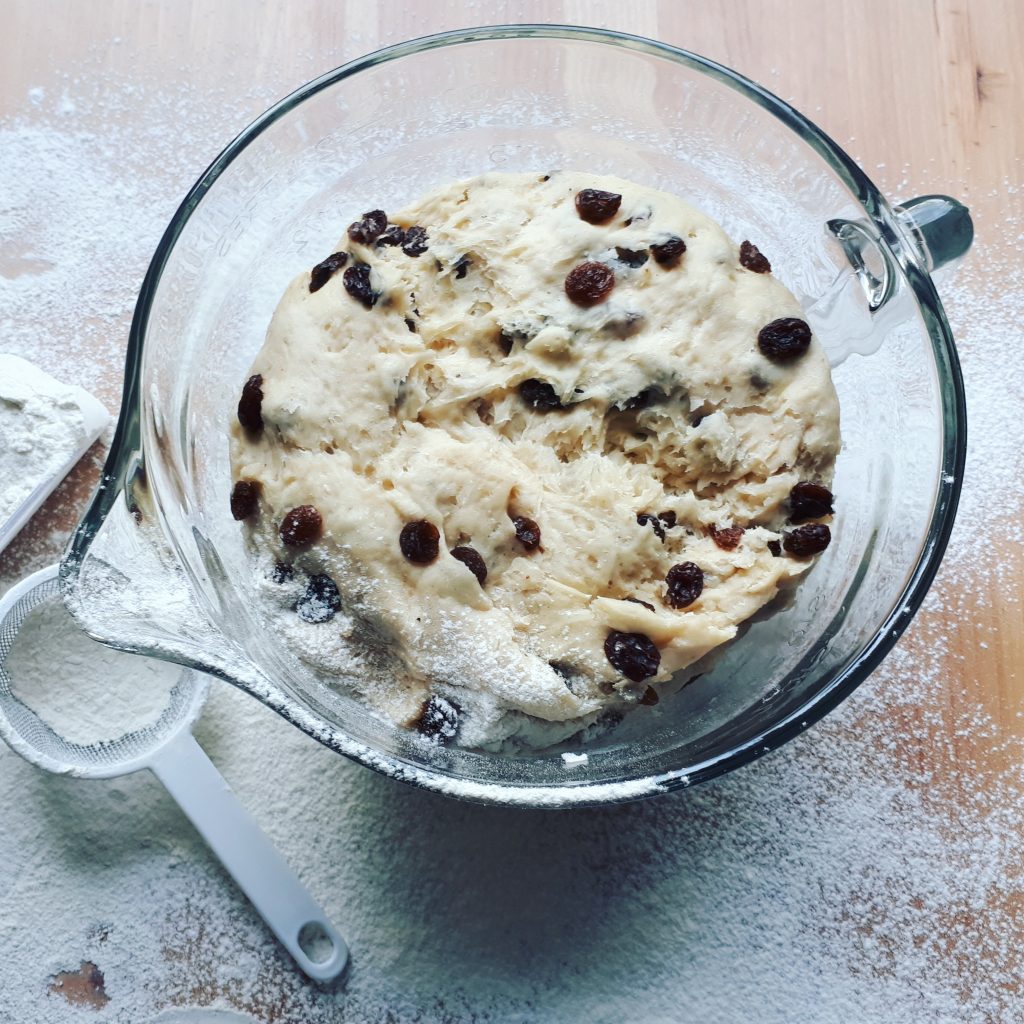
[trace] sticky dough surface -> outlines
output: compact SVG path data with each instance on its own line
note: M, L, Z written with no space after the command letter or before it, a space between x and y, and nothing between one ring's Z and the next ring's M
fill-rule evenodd
M428 251L413 258L397 247L339 242L352 261L368 262L378 302L368 310L345 290L342 271L313 293L308 270L294 280L281 300L251 372L262 374L264 432L256 439L232 425L233 477L261 482L259 513L244 524L262 581L274 560L295 564L293 581L260 584L274 627L299 656L397 722L411 722L428 694L442 694L460 709L459 742L480 746L518 734L537 743L570 733L611 705L620 708L733 637L741 624L809 564L768 550L786 523L788 491L800 480L829 483L839 443L838 404L819 342L792 364L775 364L757 350L759 328L778 318L802 315L796 300L773 275L750 272L738 262L738 247L715 223L677 198L615 178L564 172L552 175L492 174L438 189L390 219L427 228ZM660 672L637 686L611 667L603 647L610 630L646 634L661 650ZM306 624L290 611L306 573L329 573L340 589L343 609L329 623ZM568 300L566 274L584 260L611 267L616 283L607 300L587 309ZM324 517L323 539L298 554L282 545L277 528L289 508L313 504ZM398 546L402 525L418 519L434 523L442 533L440 556L426 567L408 562ZM704 593L684 610L664 602L666 572L686 560L704 570ZM622 194L621 208L609 223L593 225L578 216L573 197L585 187ZM677 267L626 265L615 249L643 250L674 235L688 247ZM529 407L517 390L527 378L549 382L566 408L546 411ZM542 549L530 553L516 540L513 516L530 516L542 531ZM461 544L475 547L488 567L485 586L448 551ZM718 548L707 530L735 525L747 528L734 552ZM636 514L674 512L677 525L660 538Z

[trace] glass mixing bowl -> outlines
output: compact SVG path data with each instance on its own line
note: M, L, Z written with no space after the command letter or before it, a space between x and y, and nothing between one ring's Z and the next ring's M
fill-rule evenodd
M950 531L961 479L965 442L963 390L954 344L930 273L968 248L972 224L962 205L930 196L893 209L846 153L792 108L737 73L687 52L637 37L572 27L514 26L454 32L394 46L344 66L289 95L239 135L200 178L169 225L144 282L132 326L122 414L101 485L61 566L66 601L85 629L105 643L209 671L247 690L325 744L375 769L435 790L485 802L545 807L631 799L717 776L777 746L829 711L869 674L908 624L935 573ZM718 220L735 240L750 238L769 255L778 277L797 294L832 362L842 410L843 447L836 474L837 513L833 544L787 602L760 616L700 677L654 709L643 709L586 748L588 759L569 765L556 753L514 758L433 745L370 715L360 703L328 686L273 640L259 617L240 531L230 516L227 431L240 390L278 298L292 277L322 259L361 210L398 208L438 183L493 170L583 169L617 175L678 194Z

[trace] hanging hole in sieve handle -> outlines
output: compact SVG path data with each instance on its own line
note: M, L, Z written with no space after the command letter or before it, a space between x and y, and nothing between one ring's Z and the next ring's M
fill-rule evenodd
M328 924L319 920L308 920L299 930L296 941L299 947L312 963L319 965L329 962L338 952L336 944L330 933Z

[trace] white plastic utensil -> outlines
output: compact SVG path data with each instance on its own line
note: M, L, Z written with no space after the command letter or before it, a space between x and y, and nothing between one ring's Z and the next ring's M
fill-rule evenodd
M24 759L48 772L94 779L117 777L147 768L157 776L302 970L316 981L331 981L340 975L348 963L348 947L320 907L238 800L190 732L208 695L208 679L190 670L183 671L171 692L167 705L157 722L110 742L83 745L67 742L15 696L7 660L22 623L33 610L44 603L60 600L57 565L52 566L27 578L0 599L0 736ZM18 678L18 688L23 694L31 681ZM54 672L60 672L59 651L54 651Z

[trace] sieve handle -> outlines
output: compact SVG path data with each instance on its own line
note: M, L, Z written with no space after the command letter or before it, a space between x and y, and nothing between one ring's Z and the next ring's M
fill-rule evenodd
M348 947L319 906L226 783L190 732L184 730L156 753L148 764L287 950L309 977L317 981L331 981L340 975L348 963Z

